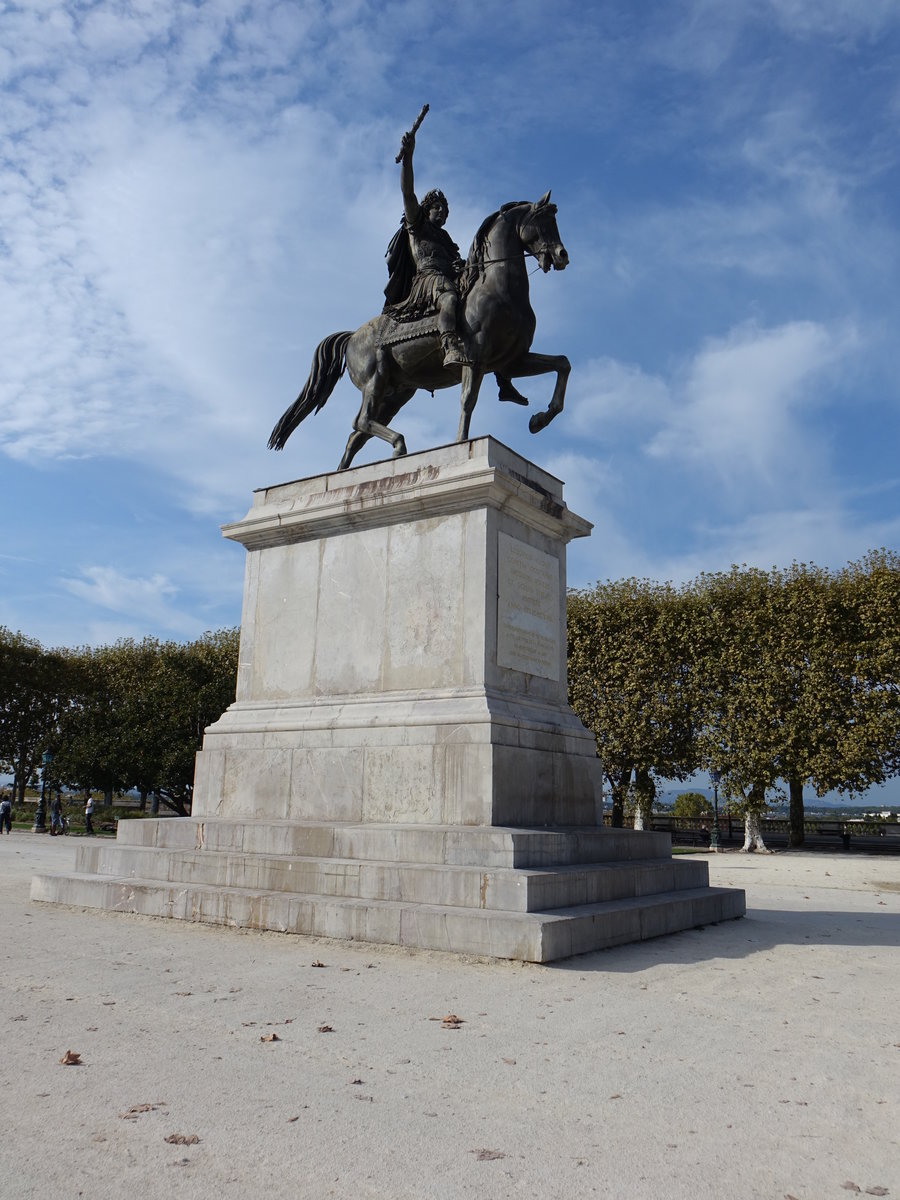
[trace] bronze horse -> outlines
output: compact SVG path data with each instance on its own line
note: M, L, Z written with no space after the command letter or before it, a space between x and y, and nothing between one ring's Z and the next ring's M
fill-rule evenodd
M528 427L533 434L544 428L563 408L570 363L566 357L537 354L530 351L537 321L530 305L526 253L534 256L543 271L564 270L569 260L557 228L556 211L549 192L534 204L527 201L508 203L482 223L471 248L461 284L460 329L474 365L445 367L437 327L422 336L410 336L386 315L377 316L354 332L345 331L329 335L317 347L309 377L297 400L284 413L270 435L269 448L282 450L292 432L307 416L323 407L346 368L363 399L338 469L345 470L372 435L392 444L394 458L408 453L403 435L390 427L392 419L420 388L433 392L461 382L461 413L457 441L466 440L484 374L493 371L509 379L556 373L556 385L548 409L531 415Z

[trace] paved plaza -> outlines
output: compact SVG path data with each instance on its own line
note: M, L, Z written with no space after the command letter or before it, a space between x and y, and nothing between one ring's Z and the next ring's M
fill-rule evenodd
M746 889L747 918L543 966L209 927L35 904L28 897L33 872L71 870L76 840L16 832L0 841L2 1088L0 1196L14 1198L317 1198L570 1197L840 1200L854 1193L900 1197L900 856L830 853L709 856L711 884ZM81 1056L81 1066L60 1064L67 1049Z

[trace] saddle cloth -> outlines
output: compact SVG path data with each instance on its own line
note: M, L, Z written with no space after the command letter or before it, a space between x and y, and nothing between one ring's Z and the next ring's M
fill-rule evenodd
M378 334L378 343L383 346L390 346L438 334L437 314L431 315L411 321L400 321L388 314L383 314Z

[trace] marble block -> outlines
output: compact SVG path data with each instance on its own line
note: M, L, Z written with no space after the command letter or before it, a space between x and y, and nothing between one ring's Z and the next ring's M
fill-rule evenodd
M601 774L593 737L567 705L566 644L566 545L571 538L589 535L591 525L565 507L562 483L490 437L257 491L247 516L222 531L247 549L237 700L206 733L197 761L193 808L194 816L476 825L597 825L601 809Z

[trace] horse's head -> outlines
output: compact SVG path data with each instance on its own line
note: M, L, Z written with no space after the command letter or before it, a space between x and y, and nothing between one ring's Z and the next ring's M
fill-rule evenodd
M569 261L567 252L561 241L556 220L557 206L550 202L550 191L549 191L525 211L518 225L519 236L527 252L534 255L544 273L548 272L552 266L555 270L564 270Z

